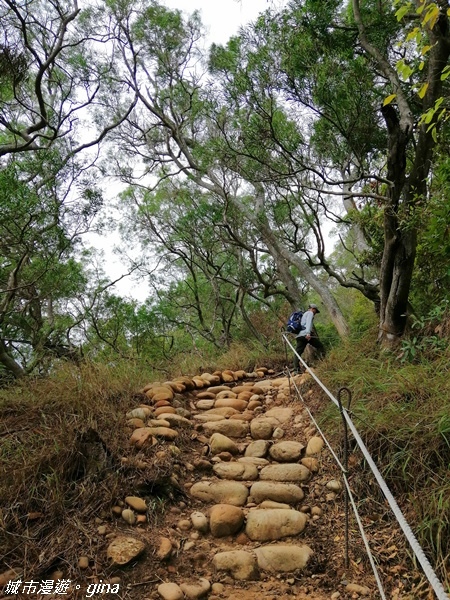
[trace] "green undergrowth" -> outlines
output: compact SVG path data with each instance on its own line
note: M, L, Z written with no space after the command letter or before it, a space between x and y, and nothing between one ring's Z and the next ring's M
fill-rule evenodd
M334 396L344 386L352 392L350 408L354 424L430 561L447 587L450 582L449 560L450 556L450 382L450 348L429 357L416 355L414 363L404 362L402 353L382 351L374 341L375 335L371 331L368 336L350 342L333 351L319 369L319 376ZM370 469L363 460L350 463L357 464L362 476L352 478L363 512L367 498L373 498L385 512L385 519L394 519L377 485L373 483ZM342 440L343 425L338 410L330 400L321 414L320 421L324 428L335 434L337 439ZM362 456L349 433L350 456ZM347 392L341 394L344 406L347 406ZM352 476L352 466L348 472Z

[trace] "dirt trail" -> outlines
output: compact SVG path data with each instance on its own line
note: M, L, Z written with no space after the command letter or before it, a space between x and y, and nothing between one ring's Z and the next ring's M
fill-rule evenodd
M41 512L34 528L25 531L39 556L20 572L18 560L4 563L5 571L0 573L0 598L44 598L44 594L30 592L41 584L28 581L37 562L47 565L40 572L48 598L79 600L89 597L119 600L274 600L343 600L380 597L361 536L354 519L350 514L349 565L345 566L344 498L339 468L311 421L305 406L316 415L327 401L310 375L300 375L290 378L262 367L251 373L224 371L150 384L129 398L121 398L120 419L115 412L110 436L105 440L90 426L62 463L72 467L79 454L85 467L67 491L81 495L87 491L85 503L71 504L59 525L48 538L39 538ZM357 450L349 456L349 481L389 600L430 600L434 597L422 573L418 573L407 553L406 542ZM12 584L22 576L24 580L18 593ZM305 400L305 405L295 392L294 381ZM103 429L108 426L108 404ZM332 444L336 450L340 445L340 439ZM53 507L49 498L48 515Z
M344 540L343 497L338 469L311 422L289 379L265 371L224 384L223 379L173 395L173 399L161 400L149 385L145 393L150 399L135 408L153 411L146 426L164 425L168 431L154 432L145 438L143 427L134 428L135 460L152 448L155 467L166 460L168 454L180 452L171 481L178 491L167 510L153 519L149 510L149 523L127 527L122 518L117 521L116 535L137 536L147 544L147 551L128 566L113 570L110 574L121 577L123 598L177 600L187 598L258 600L320 600L376 597L373 578L354 548L348 569L344 568ZM310 375L295 376L296 385L303 386L310 384ZM261 549L274 548L277 555L264 557ZM132 412L127 417L136 418L140 412Z

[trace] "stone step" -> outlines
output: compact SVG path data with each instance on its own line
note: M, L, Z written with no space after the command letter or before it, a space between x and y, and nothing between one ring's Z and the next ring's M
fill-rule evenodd
M291 394L291 381L286 378L242 384L231 371L225 376L204 374L196 378L184 378L148 389L149 406L141 406L128 413L128 425L133 428L132 441L139 450L167 441L178 444L177 438L192 429L197 440L204 445L190 464L186 461L184 472L191 472L191 477L184 485L192 501L173 513L180 515L176 524L169 525L168 537L160 538L160 546L156 555L159 561L168 565L181 553L205 552L214 570L194 571L188 581L179 579L168 569L167 581L157 587L158 596L164 600L183 600L187 598L207 598L210 593L220 597L224 587L219 581L232 578L237 581L259 581L271 574L295 573L304 569L313 554L313 549L298 540L311 520L320 518L319 507L311 507L305 499L305 486L319 469L319 457L324 440L306 430L302 441L287 439L286 432L291 425L296 429L296 435L309 424L309 419L303 426L303 419L289 406L274 406L274 402L284 402ZM186 386L185 401L180 402L180 386ZM245 544L245 549L235 549L235 543ZM193 511L197 503L204 505ZM191 513L186 513L187 506L191 506ZM195 479L206 474L200 481Z

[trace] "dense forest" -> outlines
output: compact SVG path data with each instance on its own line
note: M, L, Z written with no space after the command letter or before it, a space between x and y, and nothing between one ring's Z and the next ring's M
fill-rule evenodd
M264 346L271 342L263 322L283 324L291 309L314 299L326 310L328 344L335 345L356 331L355 314L364 306L378 318L377 341L388 349L406 343L410 328L443 315L447 308L449 280L448 84L450 43L448 2L291 1L281 11L269 8L225 45L204 49L200 17L170 10L156 2L98 2L79 8L76 2L13 2L1 2L0 120L1 234L0 366L4 380L49 372L57 359L79 360L142 356L156 365L191 347L213 354L236 341L249 339ZM144 303L116 295L100 258L84 241L85 234L96 230L107 240L115 227L120 229L122 260L130 256L128 275L145 281L152 291Z

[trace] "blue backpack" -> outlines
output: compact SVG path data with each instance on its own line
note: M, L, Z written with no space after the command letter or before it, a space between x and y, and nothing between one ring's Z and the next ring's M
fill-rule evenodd
M286 327L286 332L298 334L302 329L301 320L305 311L299 310L291 314L287 322Z

